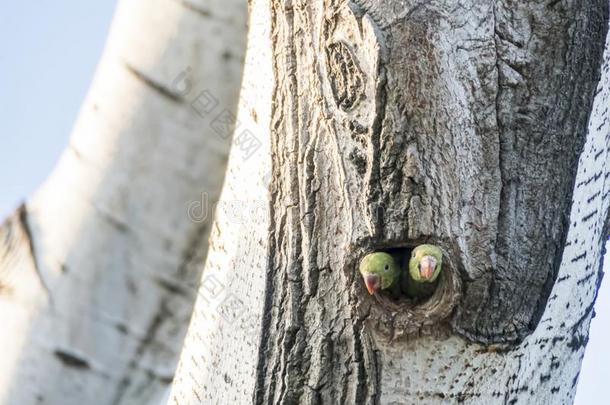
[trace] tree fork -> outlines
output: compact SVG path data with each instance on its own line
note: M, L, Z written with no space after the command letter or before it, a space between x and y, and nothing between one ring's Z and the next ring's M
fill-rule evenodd
M390 352L416 346L417 335L456 336L491 347L512 350L537 328L558 273L564 251L578 159L583 149L589 116L599 78L608 14L608 2L570 2L534 5L500 1L455 5L451 2L418 3L357 1L273 1L274 74L276 79L272 117L272 147L271 224L267 289L255 403L378 403L382 376ZM422 308L391 308L367 296L357 276L357 263L363 255L375 249L404 248L431 241L445 248L452 263L444 279L445 293L438 294ZM430 326L421 319L440 314Z

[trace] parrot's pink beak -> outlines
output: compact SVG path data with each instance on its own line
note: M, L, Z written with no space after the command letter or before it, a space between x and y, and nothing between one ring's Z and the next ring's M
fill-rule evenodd
M381 285L381 281L379 276L375 274L364 274L363 276L366 287L370 295L372 295L379 289Z
M437 262L435 258L431 256L425 256L421 259L419 268L420 276L425 280L430 280L433 276L434 272Z

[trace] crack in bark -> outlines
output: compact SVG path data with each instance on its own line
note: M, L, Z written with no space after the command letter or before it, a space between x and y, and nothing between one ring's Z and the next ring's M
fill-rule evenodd
M226 23L235 23L234 19L219 16L211 12L211 10L202 8L194 4L190 1L186 0L177 0L180 5L186 9L192 12L202 18L215 20L216 21Z
M47 285L41 272L39 265L34 242L32 232L29 225L28 220L28 214L27 207L25 202L18 207L16 214L20 225L23 232L25 236L31 259L33 263L33 268L36 273L38 279L45 292L49 298L52 306L52 296L50 290Z
M147 87L151 89L161 96L175 103L183 103L184 99L180 93L171 89L165 85L155 80L133 66L126 62L123 63L127 71L129 72L137 79Z
M171 314L166 305L166 300L162 300L159 307L159 310L153 318L142 339L140 339L138 346L132 358L129 362L126 372L129 373L130 371L140 367L141 359L152 343L154 343L156 335L162 326L165 319L171 315ZM117 391L112 402L114 404L120 404L131 386L132 381L130 376L126 374L117 386Z
M78 369L87 370L91 368L88 361L84 358L76 353L70 352L60 349L56 349L53 354L67 367L77 368Z
M171 301L176 297L182 297L186 294L195 294L197 288L188 289L171 281L162 280L155 276L155 281L169 293L163 296L158 305L158 309L142 337L138 337L139 341L138 346L128 364L125 375L120 382L112 403L120 404L124 399L132 385L132 380L129 374L131 370L138 368L142 369L141 359L157 340L159 332L166 322L173 317L170 307ZM182 254L182 259L178 265L175 279L190 279L196 276L198 272L188 275L193 265L202 266L207 249L201 247L208 233L209 223L203 223L194 229L185 250ZM173 381L173 375L169 376L160 375L153 369L145 369L148 379L155 379L168 386Z
M187 9L202 17L207 18L214 18L210 10L205 9L198 7L189 1L185 0L182 0L178 3Z

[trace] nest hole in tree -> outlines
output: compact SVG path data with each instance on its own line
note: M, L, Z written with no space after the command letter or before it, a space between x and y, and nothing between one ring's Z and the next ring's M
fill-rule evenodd
M361 277L357 277L357 294L361 297L358 301L362 314L368 314L366 318L374 329L378 332L392 340L402 337L417 336L449 328L448 320L461 296L461 284L457 263L442 243L434 243L444 249L441 273L434 291L431 296L421 299L410 297L403 292L397 297L392 292L384 290L371 295L367 292ZM395 257L399 262L400 270L406 270L413 250L419 243L410 243L398 246L383 246L363 252L358 259L357 264L367 254L374 252L385 252Z

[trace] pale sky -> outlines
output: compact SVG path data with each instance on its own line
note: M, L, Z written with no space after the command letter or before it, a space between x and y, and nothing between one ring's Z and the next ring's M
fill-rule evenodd
M67 142L70 131L91 80L102 49L116 1L31 0L4 2L0 17L0 217L4 217L25 198L33 192L49 173ZM610 380L610 303L610 281L604 280L596 306L597 317L592 322L590 338L579 381L576 404L583 405L609 403L607 391ZM607 262L604 268L607 274L610 270Z

